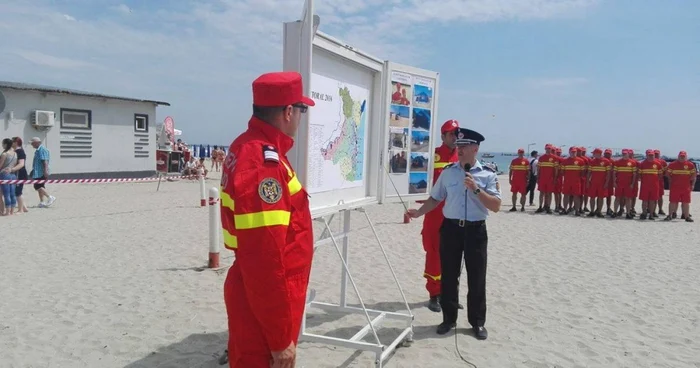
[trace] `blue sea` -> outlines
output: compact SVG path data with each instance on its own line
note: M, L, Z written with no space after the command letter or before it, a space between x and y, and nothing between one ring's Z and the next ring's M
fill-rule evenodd
M498 168L498 172L508 173L510 163L513 159L517 157L517 153L513 152L479 152L478 159L482 164L490 162L494 163ZM485 154L494 156L492 157L481 157ZM524 157L528 157L527 155Z

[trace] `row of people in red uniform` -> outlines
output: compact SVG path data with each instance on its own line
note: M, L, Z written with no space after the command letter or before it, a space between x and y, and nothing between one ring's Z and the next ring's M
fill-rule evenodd
M537 158L537 184L540 195L540 206L536 212L552 213L551 202L554 195L555 211L561 214L572 213L579 216L588 211L588 217L603 217L603 203L606 202L607 209L606 214L612 217L634 218L636 214L635 207L637 198L642 202L642 212L639 219L654 219L663 214L664 177L668 178L670 185L669 202L669 215L664 219L670 222L674 217L680 203L682 208L681 218L689 222L693 221L689 213L690 195L696 179L695 165L687 159L686 151L679 152L678 159L669 164L661 158L659 150L647 150L645 160L635 161L633 149L622 149L622 158L614 159L610 149L603 150L596 147L589 158L584 147L570 147L568 156L563 157L561 148L547 144L545 148L545 154ZM524 211L524 198L531 175L531 164L524 156L524 150L520 149L517 158L511 162L510 173L511 192L513 193L513 206L510 211L517 211L515 203L518 192L522 194L520 211ZM587 208L590 199L590 212Z

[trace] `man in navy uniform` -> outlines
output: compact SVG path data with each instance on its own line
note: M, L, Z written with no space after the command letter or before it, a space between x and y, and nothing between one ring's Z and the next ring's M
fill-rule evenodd
M461 260L463 255L466 266L468 287L467 302L468 320L474 331L476 338L482 340L487 338L488 334L484 326L486 317L486 289L487 247L488 239L486 221L489 211L498 212L501 206L500 186L495 171L482 165L476 158L481 144L485 139L480 133L460 127L457 136L458 162L446 166L431 191L429 199L418 209L409 209L408 214L415 219L435 208L441 201L445 201L443 212L445 218L440 230L440 250L442 282L442 292L440 298L443 320L437 329L437 334L445 334L457 325L459 280L461 270Z

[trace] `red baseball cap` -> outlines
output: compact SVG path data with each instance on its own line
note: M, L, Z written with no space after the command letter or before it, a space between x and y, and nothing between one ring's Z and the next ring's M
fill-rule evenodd
M569 152L575 152L579 149L576 147L572 146L571 148L570 146Z
M654 155L654 150L650 149L647 149L645 153L647 154L645 155Z
M635 154L634 153L633 149L628 149L628 153L631 155Z
M597 153L599 154L603 152L602 149L598 148L596 148L592 151L595 155Z
M655 149L654 152L654 154L660 154L661 153L659 149Z
M551 149L552 148L552 144L549 144L549 143L545 145L545 149L550 148Z
M608 148L609 149L605 149L604 153L607 154L612 154L612 150Z
M253 104L262 107L286 106L300 103L309 106L315 106L315 102L311 99L303 95L303 85L301 75L297 72L275 72L263 74L253 81L252 85L253 91Z
M451 119L452 120L448 120L442 125L441 129L441 133L445 133L453 131L459 129L459 124L457 120Z
M582 146L577 149L581 150L579 151L586 152L586 148Z
M687 155L686 151L680 151L678 155L679 156L687 157Z
M523 153L526 151L522 148L519 148L518 151L518 153Z

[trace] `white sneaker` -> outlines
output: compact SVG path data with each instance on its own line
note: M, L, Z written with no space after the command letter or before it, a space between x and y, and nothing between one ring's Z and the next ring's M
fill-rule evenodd
M49 207L55 202L56 198L54 196L50 196L46 204L46 207Z
M46 204L44 202L40 202L37 206L39 208L46 208Z

